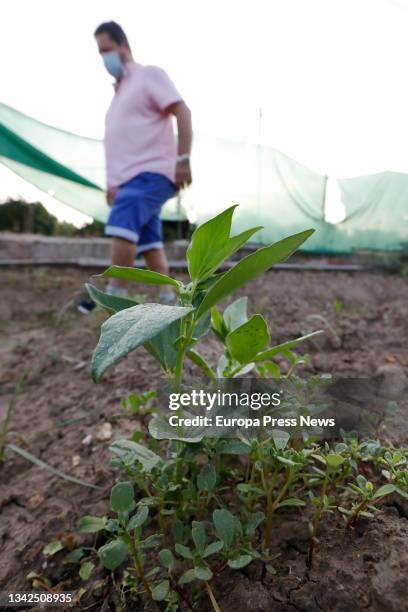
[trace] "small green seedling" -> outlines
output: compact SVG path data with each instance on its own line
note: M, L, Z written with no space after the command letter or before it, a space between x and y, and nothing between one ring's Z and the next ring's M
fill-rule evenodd
M358 498L352 505L351 509L347 509L339 506L339 511L346 517L347 523L347 527L351 527L355 525L359 517L372 518L379 509L375 506L382 502L385 497L391 494L400 492L397 486L391 483L383 485L376 489L372 482L368 481L363 475L359 474L356 478L356 483L349 483L348 490ZM401 491L404 496L408 498L408 495Z
M209 544L204 523L193 520L191 532L191 536L194 546L194 548L178 543L175 544L175 551L179 556L193 565L193 567L185 571L179 579L179 584L184 585L196 580L205 582L204 583L214 609L216 612L219 608L209 582L213 576L213 572L208 564L207 559L215 554L220 552L224 545L223 540L215 540Z
M396 486L396 490L395 492L404 497L408 497L407 491L408 489L408 459L406 451L402 450L394 450L387 450L382 456L378 458L378 462L382 470L382 474L388 481Z
M142 526L147 521L149 514L148 500L141 500L136 507L134 496L134 486L129 482L119 482L112 488L110 498L112 511L116 514L115 518L87 516L82 517L79 523L79 530L83 533L95 533L103 531L108 537L108 541L97 550L97 555L102 565L110 571L115 571L130 555L133 561L135 574L149 596L152 597L152 591L153 586L148 583L143 567L146 549L159 544L161 539L158 535L142 540Z
M156 398L157 394L154 390L149 392L138 394L133 392L121 401L121 412L112 416L115 418L132 418L130 417L149 414L153 414L156 410L152 400Z

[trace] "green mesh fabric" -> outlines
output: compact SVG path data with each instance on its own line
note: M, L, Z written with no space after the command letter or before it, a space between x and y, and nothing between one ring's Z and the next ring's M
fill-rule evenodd
M313 227L317 230L304 246L304 250L311 252L346 253L356 250L401 250L408 246L408 174L385 172L374 175L338 180L341 198L346 210L345 220L335 225L325 221L326 177L310 170L280 152L269 147L209 138L197 135L194 140L193 159L194 185L179 199L170 200L163 209L162 216L163 220L181 220L187 218L194 222L201 223L233 203L240 204L235 216L233 231L239 232L251 225L261 225L265 228L253 236L253 243L269 244L289 234ZM62 202L102 222L106 221L108 212L104 192L104 155L101 141L83 137L46 125L5 105L0 103L0 162L25 179Z

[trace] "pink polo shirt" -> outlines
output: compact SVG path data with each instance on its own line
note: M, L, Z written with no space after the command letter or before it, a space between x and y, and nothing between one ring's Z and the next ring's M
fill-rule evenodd
M174 182L177 151L177 144L171 114L164 112L168 106L183 99L164 70L155 66L144 66L132 61L125 64L125 73L120 81L107 113L105 123L105 139L104 137L108 188L115 188L128 181L141 172L153 172L163 174Z

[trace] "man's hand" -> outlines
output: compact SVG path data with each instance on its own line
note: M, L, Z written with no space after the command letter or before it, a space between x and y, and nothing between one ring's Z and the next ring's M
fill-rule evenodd
M184 157L190 154L192 141L192 132L191 113L184 101L179 101L167 107L166 112L173 114L176 118L177 122L178 140L178 155ZM177 162L175 174L175 183L179 189L185 188L191 184L192 180L190 163L189 159L182 159Z
M192 179L191 170L189 159L183 159L185 160L178 161L176 167L175 178L175 182L178 188L181 189L188 187L192 183Z
M107 204L110 206L112 206L113 201L117 193L117 189L115 188L113 189L108 189L106 196Z

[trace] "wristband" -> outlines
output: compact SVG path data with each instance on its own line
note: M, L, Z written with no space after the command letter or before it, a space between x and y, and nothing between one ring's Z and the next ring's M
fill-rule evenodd
M186 161L186 160L190 160L190 155L188 154L182 154L177 156L177 162Z

